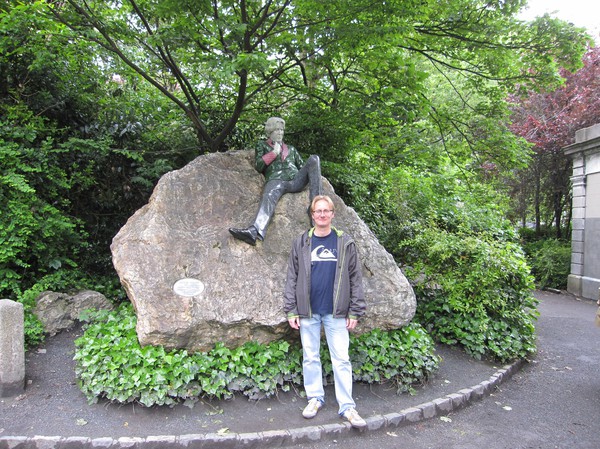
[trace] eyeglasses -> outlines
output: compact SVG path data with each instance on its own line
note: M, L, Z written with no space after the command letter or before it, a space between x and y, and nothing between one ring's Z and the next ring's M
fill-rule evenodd
M312 212L316 215L328 215L334 211L330 210L324 209L326 210L315 210Z

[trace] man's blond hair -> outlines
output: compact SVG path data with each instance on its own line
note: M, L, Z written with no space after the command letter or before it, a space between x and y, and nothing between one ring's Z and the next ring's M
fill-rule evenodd
M314 212L315 208L316 202L323 200L327 202L328 204L329 209L333 212L335 208L332 200L329 196L325 195L318 195L313 198L313 199L311 203L311 213Z

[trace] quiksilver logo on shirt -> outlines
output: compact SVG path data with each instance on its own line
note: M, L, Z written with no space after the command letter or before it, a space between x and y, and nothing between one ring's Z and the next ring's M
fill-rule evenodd
M311 262L322 261L320 262L327 261L337 262L337 258L335 254L331 251L323 246L324 245L319 245L312 250L311 255Z

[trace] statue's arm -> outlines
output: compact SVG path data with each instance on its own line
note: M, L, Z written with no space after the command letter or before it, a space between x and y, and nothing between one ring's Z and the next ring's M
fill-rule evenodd
M268 166L276 159L277 155L273 150L273 148L264 141L262 141L257 144L255 151L255 167L258 172L263 173Z
M295 148L290 146L290 151L293 152L294 162L297 168L300 169L304 166L304 161L301 156L299 152Z

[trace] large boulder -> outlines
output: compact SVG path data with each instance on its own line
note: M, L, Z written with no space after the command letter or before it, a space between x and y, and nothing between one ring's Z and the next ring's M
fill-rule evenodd
M253 167L254 151L247 150L200 156L183 168L166 174L159 181L148 203L134 214L114 238L111 247L114 266L137 314L137 332L140 343L199 351L210 350L217 341L233 348L251 340L266 343L292 334L282 309L287 263L292 240L309 226L307 211L309 198L308 191L284 195L278 204L264 241L252 246L233 238L228 231L228 227L245 227L252 223L261 196L264 179ZM334 225L348 232L355 238L363 267L363 282L368 308L366 317L359 323L358 333L376 328L391 329L406 325L414 315L416 301L411 287L391 256L352 209L346 206L324 178L324 192L332 197L336 206Z

